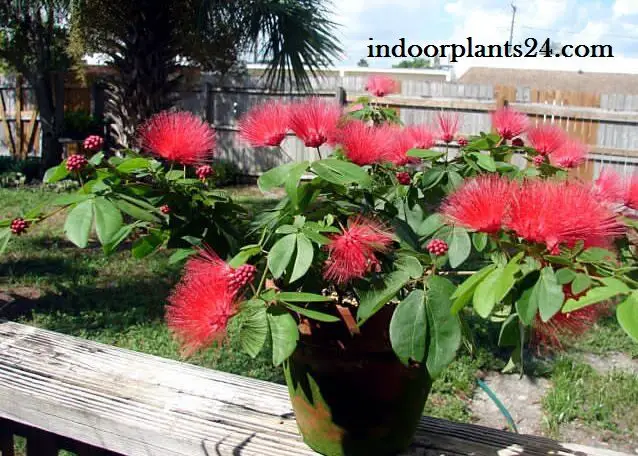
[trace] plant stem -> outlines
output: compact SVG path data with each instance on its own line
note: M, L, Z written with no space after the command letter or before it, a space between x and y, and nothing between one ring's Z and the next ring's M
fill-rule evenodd
M262 289L265 282L266 277L268 269L267 265L265 265L264 270L264 271L261 277L260 282L257 289L255 293L255 296L258 296L261 292Z
M319 158L321 160L323 159L322 156L321 152L319 147L316 147Z

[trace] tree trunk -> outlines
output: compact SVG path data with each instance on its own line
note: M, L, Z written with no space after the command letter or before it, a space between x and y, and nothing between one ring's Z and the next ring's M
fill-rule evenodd
M54 101L53 87L49 73L31 78L28 77L34 90L39 113L42 136L42 165L45 170L60 163L62 159L62 146L59 142L59 138L62 126L60 116L56 111L56 107Z

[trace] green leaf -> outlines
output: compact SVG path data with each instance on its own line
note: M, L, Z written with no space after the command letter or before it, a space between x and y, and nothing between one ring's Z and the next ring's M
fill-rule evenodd
M476 158L478 166L487 171L492 172L496 172L496 164L492 157L486 154L478 152L475 152L468 154L475 158Z
M533 293L540 279L540 272L534 271L525 277L518 286L518 290L522 290L516 300L515 306L517 313L524 324L530 326L535 318L539 307L538 300L538 294Z
M281 303L291 310L307 317L311 319L323 322L336 322L340 321L340 318L326 313L294 305L290 303L286 302Z
M7 247L12 234L10 228L6 228L1 230L0 231L0 256L4 253Z
M331 240L329 238L317 232L310 229L304 229L303 232L308 238L316 243L321 246L328 244Z
M433 150L425 149L418 149L414 148L416 149L411 149L407 151L407 156L412 157L420 158L424 160L435 160L445 155L443 152L438 152Z
M416 279L420 278L424 274L424 269L422 265L416 257L409 255L402 255L396 260L395 265L397 269L404 271L409 274L411 278Z
M139 220L151 222L155 222L159 223L160 219L155 215L151 212L136 205L124 200L119 199L114 201L115 205L123 212Z
M486 247L487 246L488 238L487 234L482 232L475 232L472 236L473 245L478 252L482 252Z
M627 292L616 287L610 287L604 286L602 287L596 287L592 288L584 295L576 300L572 298L568 300L563 307L562 312L567 313L572 312L596 303L607 300L620 294L626 293Z
M197 253L194 249L185 248L183 249L177 249L170 257L168 263L170 264L174 264L179 263L191 256Z
M390 324L389 331L390 339L393 350L401 362L407 366L411 360L420 363L424 361L426 346L427 322L425 304L425 293L421 290L414 290L402 301L399 304L394 311Z
M617 320L622 328L634 341L638 343L638 294L634 291L630 296L617 307L616 312Z
M467 303L469 303L477 287L497 266L494 264L490 264L474 274L460 284L451 297L451 299L454 299L453 305L451 310L453 314L457 314Z
M238 268L238 267L243 265L252 257L260 253L262 248L259 246L255 246L249 249L242 250L230 260L229 265L234 268Z
M595 247L591 247L584 251L578 256L578 261L586 263L597 263L606 262L617 257L614 253L608 250L601 248Z
M578 273L574 279L571 284L571 290L574 295L578 295L586 290L591 287L591 281L590 277L586 274L582 273Z
M439 167L435 167L425 171L422 177L422 181L423 189L426 190L435 187L443 178L446 174L445 170Z
M95 220L96 232L101 244L104 245L108 243L111 239L119 230L122 227L123 221L121 213L117 207L110 201L103 197L97 197L95 200Z
M452 268L456 268L462 264L469 256L471 252L471 239L466 229L459 227L454 227L454 228L448 239L449 247L448 251L449 263Z
M503 300L515 284L515 280L514 276L519 269L518 261L522 258L523 254L521 253L515 257L505 266L499 266L488 275L477 287L473 296L473 302L474 308L481 317L486 318L490 315L495 305Z
M300 163L296 163L290 170L285 182L285 189L289 197L295 208L298 208L299 202L299 196L298 192L299 184L301 178L306 172L310 163L311 162L305 161Z
M394 271L384 277L383 283L369 290L359 292L360 302L357 312L357 321L360 326L392 299L396 296L396 295L410 279L409 274L403 271Z
M94 196L86 193L74 193L66 195L62 195L58 197L53 200L52 204L56 206L65 206L77 203L83 201L93 197Z
M263 192L267 192L273 189L281 186L285 183L287 178L291 171L297 164L296 162L292 162L281 165L262 174L257 181L259 189Z
M555 275L557 280L559 284L564 285L569 283L573 281L576 277L576 273L572 270L568 268L562 268L558 270L557 270Z
M507 347L511 346L516 347L520 344L520 328L518 315L515 313L509 316L503 323L499 335L498 346L503 347Z
M280 239L274 244L269 253L267 259L268 267L276 279L282 276L291 260L295 250L296 240L296 234L289 234Z
M59 181L65 178L70 174L66 167L66 160L59 165L51 168L47 170L43 178L43 183L54 183Z
M417 230L417 233L419 236L428 237L432 236L435 232L445 225L443 217L439 214L435 213L426 218L421 225Z
M152 253L163 244L164 240L161 236L153 232L143 237L138 239L133 243L132 250L132 254L134 258L140 259L146 257Z
M305 303L312 302L328 302L333 300L330 296L325 296L311 293L303 292L281 292L276 294L275 298L280 301L293 302L301 302Z
M267 338L269 329L266 303L262 300L255 299L246 301L241 304L239 336L239 340L243 351L254 359L262 350Z
M275 366L279 365L289 357L295 350L299 336L297 324L291 314L282 307L275 306L268 308L267 317L269 323L273 346L273 362Z
M292 225L283 225L279 227L274 231L278 234L290 234L297 233L299 229L296 227Z
M559 312L564 302L565 297L561 286L558 282L552 268L546 267L541 270L539 279L533 290L533 299L536 299L542 321L546 322L558 312Z
M116 234L112 237L110 242L103 246L103 250L107 255L113 253L118 246L130 235L135 225L127 225L120 228Z
M318 176L327 181L338 185L345 186L352 184L357 184L363 188L368 188L372 182L370 177L364 169L352 163L330 158L313 162L311 168Z
M129 174L139 170L147 169L149 166L149 160L145 158L138 157L136 158L131 158L127 159L122 162L116 167L117 171L122 173Z
M67 237L72 243L81 248L85 248L87 246L93 220L94 210L94 200L92 199L80 203L69 213L64 226L64 231Z
M296 257L292 272L289 281L290 283L294 282L306 274L312 263L314 256L314 249L310 240L303 234L296 234Z
M453 192L462 184L464 180L462 176L458 172L454 171L447 171L447 181L444 187L444 191L448 194Z
M104 158L104 152L99 152L95 154L87 161L93 166L99 166Z
M451 296L455 290L454 284L445 278L438 276L431 276L427 284L428 288L426 294L426 309L428 320L428 329L429 340L427 358L427 369L432 378L437 377L454 359L461 342L461 328L458 316L452 315L451 310Z

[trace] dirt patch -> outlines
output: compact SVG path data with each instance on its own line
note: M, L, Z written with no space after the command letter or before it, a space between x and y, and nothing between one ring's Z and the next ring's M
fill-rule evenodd
M638 448L635 443L622 440L622 438L608 431L594 430L580 423L574 422L562 424L560 428L560 440L564 442L575 443L587 446L624 452L630 454L638 454Z
M42 293L40 289L35 287L16 287L6 290L0 290L0 318L14 319L18 316L25 315L35 308L38 300L42 297Z
M525 434L542 435L542 399L550 386L550 382L543 378L522 377L522 379L517 375L504 375L499 373L491 372L483 380L503 404L511 415L520 433ZM506 419L494 403L482 389L477 388L470 408L477 424L493 428L508 430L508 424Z
M617 352L611 352L602 356L589 353L583 354L582 357L583 361L588 364L601 374L605 374L614 370L619 370L636 375L638 375L638 359L635 359L623 353Z

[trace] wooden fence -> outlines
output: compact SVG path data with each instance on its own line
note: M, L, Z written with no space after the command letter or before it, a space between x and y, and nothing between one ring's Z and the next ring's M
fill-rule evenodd
M404 76L401 80L401 93L384 98L380 101L398 110L404 124L435 123L437 114L443 111L452 111L460 114L462 134L469 136L491 129L490 113L506 103L529 115L534 123L548 122L558 124L573 136L591 147L590 161L577 172L581 177L590 178L596 176L602 166L612 166L624 174L633 173L638 165L638 95L599 94L537 89L524 87L460 84L428 79L414 79ZM190 91L182 92L178 104L179 108L192 111L209 120L218 131L219 157L234 161L245 174L255 175L284 162L314 158L315 151L306 149L296 138L287 138L281 150L266 149L254 151L238 140L236 120L253 105L271 99L291 100L309 95L292 90L277 92L266 90L255 76L220 81L203 73ZM0 153L23 157L30 154L37 155L39 146L37 113L31 89L19 84L15 78L10 81L0 79ZM349 102L364 94L366 77L361 75L333 75L327 78L313 80L314 95ZM95 104L91 88L73 86L67 82L64 92L64 109L82 109L90 112Z

